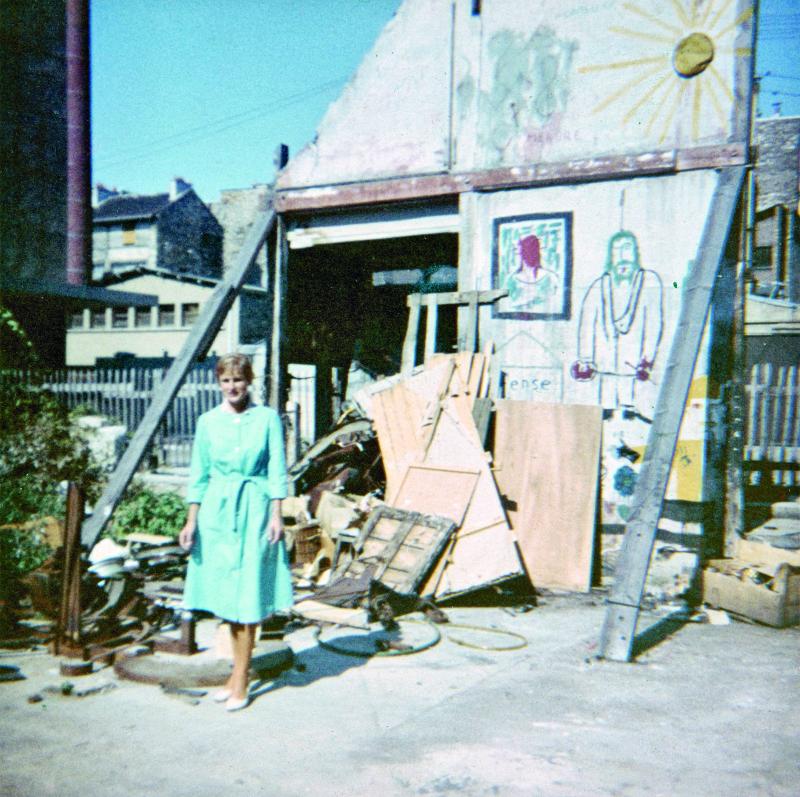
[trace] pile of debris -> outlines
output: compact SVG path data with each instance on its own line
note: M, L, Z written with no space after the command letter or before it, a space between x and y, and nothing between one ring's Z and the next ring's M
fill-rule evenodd
M587 591L591 583L602 420L601 408L489 399L490 357L487 353L436 354L406 377L400 374L370 385L354 395L362 417L336 430L307 453L290 474L305 495L286 503L296 517L288 532L295 545L295 560L302 564L299 586L322 585L342 577L357 578L371 565L376 579L400 593L411 592L441 600L522 576L540 587ZM350 493L350 485L359 482L372 491L362 495ZM309 538L318 543L309 560L306 546ZM313 470L319 475L316 484L308 476ZM377 482L381 469L386 483Z

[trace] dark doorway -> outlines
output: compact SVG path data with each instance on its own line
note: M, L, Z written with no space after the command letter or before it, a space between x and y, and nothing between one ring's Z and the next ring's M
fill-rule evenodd
M285 362L315 364L318 374L329 374L332 367L346 375L354 359L375 375L389 375L398 372L408 316L406 298L411 292L453 290L458 259L458 237L454 233L349 243L320 245L307 249L291 250L289 255ZM334 423L330 379L318 378L316 404L317 434L321 434ZM438 351L453 351L456 343L456 308L448 308L438 319Z

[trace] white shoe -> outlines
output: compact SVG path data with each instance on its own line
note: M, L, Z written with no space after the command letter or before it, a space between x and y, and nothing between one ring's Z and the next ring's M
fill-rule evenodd
M213 693L212 698L214 702L222 703L227 701L231 696L233 691L229 688L223 688Z
M228 698L225 705L226 711L232 712L244 709L250 704L250 696L246 696L242 699L238 699L231 697Z

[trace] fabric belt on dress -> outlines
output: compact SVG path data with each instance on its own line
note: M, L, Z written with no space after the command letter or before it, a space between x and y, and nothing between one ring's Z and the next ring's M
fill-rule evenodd
M239 475L216 476L212 476L211 482L226 484L233 488L233 500L228 501L227 527L238 533L238 518L240 505L246 484L252 484L261 490L265 496L269 499L268 483L266 476L237 474Z

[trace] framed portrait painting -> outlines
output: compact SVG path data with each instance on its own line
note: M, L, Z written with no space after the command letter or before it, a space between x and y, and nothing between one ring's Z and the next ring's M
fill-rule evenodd
M493 221L492 289L508 290L508 295L493 304L493 317L515 319L565 320L570 318L570 298L572 263L572 212L537 214L498 218Z

